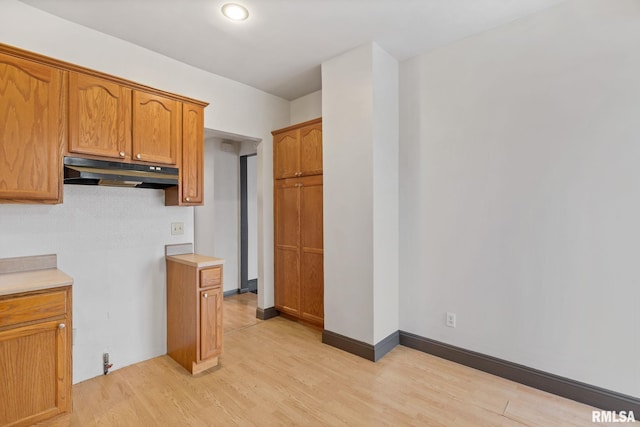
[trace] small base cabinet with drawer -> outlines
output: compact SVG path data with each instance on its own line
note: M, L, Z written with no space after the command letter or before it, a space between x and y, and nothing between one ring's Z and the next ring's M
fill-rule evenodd
M0 295L0 426L26 426L71 411L71 297L71 285L44 290L6 295Z
M167 278L167 354L191 373L196 374L218 365L218 357L223 351L223 260L195 254L166 256Z

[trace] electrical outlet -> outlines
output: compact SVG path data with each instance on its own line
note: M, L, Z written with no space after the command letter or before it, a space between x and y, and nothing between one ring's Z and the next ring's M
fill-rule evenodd
M183 235L184 233L184 223L180 222L176 222L178 223L172 223L171 226L171 235Z
M456 315L455 313L447 312L446 315L446 326L449 327L456 328Z

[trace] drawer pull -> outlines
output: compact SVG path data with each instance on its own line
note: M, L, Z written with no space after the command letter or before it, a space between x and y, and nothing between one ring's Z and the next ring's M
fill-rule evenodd
M63 323L60 323L58 326L58 329L63 329L67 326Z
M208 294L206 293L205 293L203 294L203 298L206 298L204 299L208 298Z

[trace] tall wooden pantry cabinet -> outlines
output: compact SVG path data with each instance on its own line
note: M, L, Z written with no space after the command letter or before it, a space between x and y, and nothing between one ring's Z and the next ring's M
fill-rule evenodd
M322 118L313 120L272 132L274 157L274 208L275 308L281 312L320 327L324 327L324 306L323 302L324 288L323 261L323 187L322 164Z

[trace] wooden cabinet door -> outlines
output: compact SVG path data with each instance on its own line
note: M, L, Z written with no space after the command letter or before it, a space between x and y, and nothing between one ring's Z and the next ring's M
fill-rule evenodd
M176 100L135 90L133 90L133 116L132 131L133 135L132 146L132 160L166 164L176 164L181 133L182 113L182 104Z
M323 327L324 309L323 301L324 289L323 262L323 185L322 176L315 176L300 180L300 226L301 230L300 239L300 254L301 264L300 268L301 298L301 315L303 319Z
M300 253L299 249L300 235L300 188L298 183L292 180L276 181L274 196L275 218L275 251L274 255L275 261L275 305L277 309L289 314L299 316L300 312Z
M299 171L301 176L320 175L323 173L322 143L322 123L316 123L301 128L299 136L300 140L300 169Z
M0 332L0 414L0 425L30 425L40 420L46 419L71 409L70 366L71 357L69 342L70 325L66 326L66 319L47 321L7 330Z
M297 176L299 169L299 147L298 130L294 129L274 136L273 146L274 158L274 179L283 179Z
M69 152L73 153L93 155L118 159L131 159L131 89L119 85L100 78L74 72L69 73Z
M223 321L222 317L223 309L222 305L223 299L223 294L222 287L211 288L200 292L200 360L205 360L222 354Z
M44 203L59 203L62 199L62 158L61 153L66 132L66 108L63 88L64 82L64 72L58 69L0 53L0 200L21 201L32 201Z
M181 205L202 205L204 201L203 199L204 149L204 111L202 107L189 104L183 104L183 120L182 159L180 172L181 176Z

